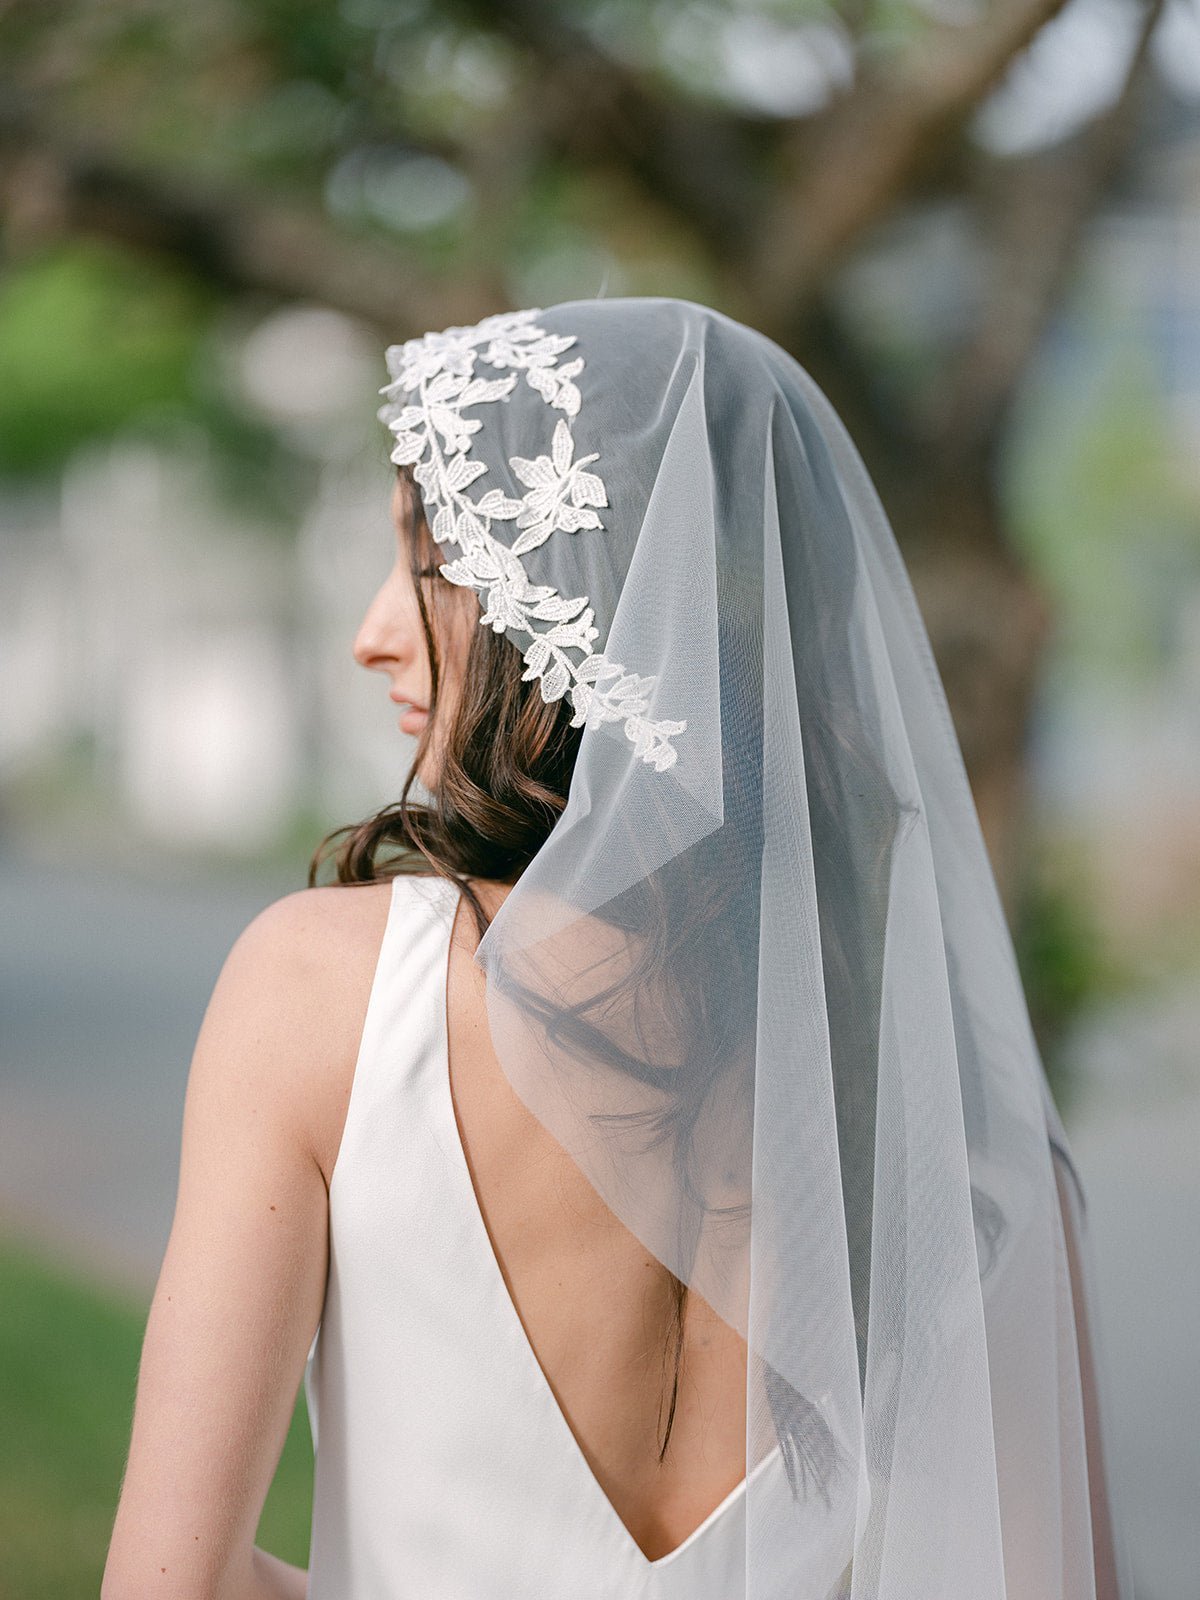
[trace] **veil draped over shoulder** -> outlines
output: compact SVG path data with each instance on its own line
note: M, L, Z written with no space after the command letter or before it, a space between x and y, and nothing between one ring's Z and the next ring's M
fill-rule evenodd
M499 315L391 347L383 419L395 434L393 460L413 466L448 580L477 589L483 623L509 635L546 700L569 699L582 735L566 808L478 945L494 1048L517 1094L568 1151L621 1222L748 1341L745 1600L1133 1600L1102 1447L1084 1193L1038 1056L1011 944L938 673L888 520L852 441L813 378L774 342L716 311L669 298L612 298ZM776 1453L783 1471L753 1470Z

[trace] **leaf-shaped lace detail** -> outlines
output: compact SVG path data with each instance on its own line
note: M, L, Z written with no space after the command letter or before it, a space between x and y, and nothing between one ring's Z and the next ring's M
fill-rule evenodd
M599 631L587 596L564 598L551 586L532 584L520 558L557 532L604 531L598 511L609 504L602 476L585 468L600 458L596 452L574 459L574 439L567 419L579 415L583 395L575 381L586 363L581 355L560 366L557 358L576 343L576 335L551 334L537 325L540 307L489 316L474 326L451 327L387 348L386 359L390 382L379 391L388 399L377 413L393 434L392 462L411 466L432 516L431 533L438 543L456 543L461 553L439 567L447 581L475 589L481 600L480 623L501 632L516 628L532 636L523 653L525 680L537 678L545 702L570 697L574 727L620 721L639 758L663 771L678 758L671 739L686 728L686 721L651 720L646 716L656 679L637 675L592 648ZM462 414L468 407L508 400L521 374L552 410L560 410L546 455L509 457L509 465L526 492L517 500L493 487L472 500L466 491L488 468L469 454L483 419ZM515 538L508 545L491 533L492 522L514 523ZM477 362L504 374L495 378L475 376Z

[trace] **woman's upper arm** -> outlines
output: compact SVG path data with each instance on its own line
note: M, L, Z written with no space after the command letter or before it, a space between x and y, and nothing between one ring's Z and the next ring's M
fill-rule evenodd
M174 1217L144 1336L128 1459L105 1572L104 1600L155 1592L201 1597L237 1591L239 1573L249 1571L260 1512L281 1452L324 1299L328 1245L327 1187L314 1144L312 1106L344 1094L353 1069L381 929L352 889L324 888L290 894L261 913L238 938L216 982L196 1043L185 1095L178 1190Z

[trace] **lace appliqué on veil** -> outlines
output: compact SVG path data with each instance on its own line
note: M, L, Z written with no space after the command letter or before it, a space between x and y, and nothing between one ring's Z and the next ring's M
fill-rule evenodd
M604 528L596 508L609 505L604 482L590 467L598 452L574 459L574 441L566 418L578 415L582 397L575 381L585 364L581 355L560 366L557 357L576 342L576 336L550 334L536 324L540 307L490 316L471 327L453 327L387 348L386 361L392 381L379 391L390 401L377 412L396 437L390 460L411 466L433 518L431 532L438 543L455 542L462 554L439 568L447 580L476 589L484 606L480 621L499 632L515 627L533 636L523 652L525 679L539 678L544 702L568 695L575 709L571 727L620 720L640 759L663 771L677 760L671 737L685 729L686 721L652 721L645 716L655 679L636 675L591 646L598 634L588 597L563 598L552 586L531 584L520 557L555 533ZM517 500L493 488L474 500L466 491L488 468L470 455L472 439L483 423L463 411L510 395L521 372L550 408L564 412L554 427L548 455L508 458L514 474L527 491ZM517 536L507 545L490 533L492 521L514 522ZM496 379L474 376L478 360L497 371L514 369Z

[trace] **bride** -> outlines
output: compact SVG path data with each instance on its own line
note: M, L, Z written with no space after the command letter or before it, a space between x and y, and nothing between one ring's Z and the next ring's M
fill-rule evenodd
M366 610L353 653L383 679L418 742L412 773L394 805L323 842L306 888L267 907L234 944L211 996L189 1075L176 1214L146 1328L129 1452L102 1596L406 1600L1133 1600L1105 1456L1083 1192L1034 1042L1007 930L933 657L887 518L847 432L806 370L766 337L705 306L658 297L576 301L426 334L390 349L382 418L393 436L395 565ZM307 1571L256 1547L257 1523L301 1384L316 1446L312 1539Z

